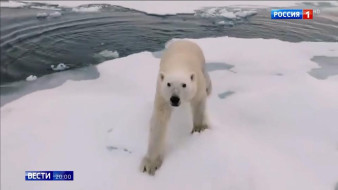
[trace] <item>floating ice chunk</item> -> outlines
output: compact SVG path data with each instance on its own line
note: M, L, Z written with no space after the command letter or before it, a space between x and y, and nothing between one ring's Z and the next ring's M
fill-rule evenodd
M236 17L246 18L247 17L252 16L258 13L256 12L258 11L252 10L248 10L250 11L239 11L235 13Z
M195 11L195 15L198 16L209 18L217 17L221 17L229 19L236 19L245 18L257 14L257 11L253 10L248 10L236 9L232 9L221 7L212 7L210 8L205 8L198 10Z
M223 25L234 26L234 22L230 21L220 21L216 23L219 25Z
M215 8L209 8L211 9L206 9L204 13L203 12L202 16L209 17L213 17L217 16L217 10L219 9Z
M72 11L77 12L96 12L100 11L102 7L98 6L93 6L91 7L76 7L72 9Z
M56 71L60 71L64 70L69 69L69 66L68 66L63 63L58 64L56 67L53 65L51 65L52 70Z
M37 13L36 17L39 18L55 17L59 17L63 14L61 12L57 11L53 12L52 12L48 14L49 13L43 12Z
M62 15L61 12L57 11L53 12L48 15L51 17L60 17Z
M217 15L216 13L216 16L224 17L230 19L234 19L236 18L236 14L234 12L230 11L229 11L226 9L220 9Z
M119 53L116 51L114 51L104 50L100 52L99 55L106 58L118 58L119 57Z
M173 15L183 13L194 13L194 11L208 6L219 7L229 6L244 7L256 7L260 8L281 7L288 7L295 6L299 5L300 1L180 1L176 1L174 5L172 1L153 1L149 2L137 1L104 1L104 5L105 4L115 5L144 12L149 14L164 15ZM60 7L70 8L77 7L84 4L94 4L103 3L103 1L50 1L45 0L40 2L51 3L55 3ZM338 2L331 1L330 4L333 6L338 6ZM1 7L8 6L8 3L1 1Z
M40 5L41 6L30 6L30 8L38 9L47 10L52 10L59 11L63 9L51 6L46 6L48 5L44 6Z
M210 17L217 17L217 10L219 9L215 8L203 8L205 9L197 10L195 11L195 15L198 16L209 18Z
M39 18L47 18L48 17L48 13L44 12L41 12L37 13L36 17Z
M37 79L37 76L33 75L31 75L27 77L26 80L27 81L33 81Z

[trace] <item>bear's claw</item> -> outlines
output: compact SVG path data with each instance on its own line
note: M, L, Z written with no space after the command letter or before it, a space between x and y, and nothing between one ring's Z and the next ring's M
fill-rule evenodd
M162 164L162 159L163 158L159 157L155 159L151 159L148 157L144 157L141 164L141 170L142 172L146 172L150 175L154 175L156 171Z
M198 132L199 132L199 133L208 128L208 125L197 125L199 126L195 125L192 130L191 133Z

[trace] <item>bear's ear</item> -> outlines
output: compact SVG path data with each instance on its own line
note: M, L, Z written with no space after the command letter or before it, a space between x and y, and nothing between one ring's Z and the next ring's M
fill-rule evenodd
M162 72L160 72L160 78L162 82L164 79L164 73Z
M195 79L195 74L193 72L190 76L191 81L194 81Z

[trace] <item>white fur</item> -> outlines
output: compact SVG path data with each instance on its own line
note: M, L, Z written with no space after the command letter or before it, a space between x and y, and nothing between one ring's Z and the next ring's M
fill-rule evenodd
M191 132L200 132L208 127L208 124L206 110L206 98L211 92L211 82L207 72L205 70L205 59L202 51L198 45L190 41L182 40L171 43L165 52L161 60L159 73L157 81L157 86L153 111L153 113L150 124L150 129L149 142L147 154L144 158L141 164L141 171L154 175L155 171L161 166L164 156L165 140L168 122L170 118L173 107L171 106L170 99L173 95L178 96L182 103L187 102L191 104L194 126ZM186 87L182 87L184 83Z

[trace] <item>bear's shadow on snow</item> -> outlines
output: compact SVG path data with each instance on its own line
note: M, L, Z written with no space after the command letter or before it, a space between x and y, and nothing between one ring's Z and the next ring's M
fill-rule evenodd
M57 87L63 84L68 80L78 81L85 80L91 80L99 78L100 74L95 66L88 66L90 67L85 67L77 69L69 70L55 73L43 76L39 78L34 81L21 81L15 82L10 85L6 86L1 86L1 98L0 96L1 103L1 107L8 103L18 99L33 92L41 90L50 89Z
M315 62L321 67L319 68L314 68L309 71L308 74L315 78L320 80L324 80L331 76L338 75L338 57L317 56L316 56L315 56L310 60Z

